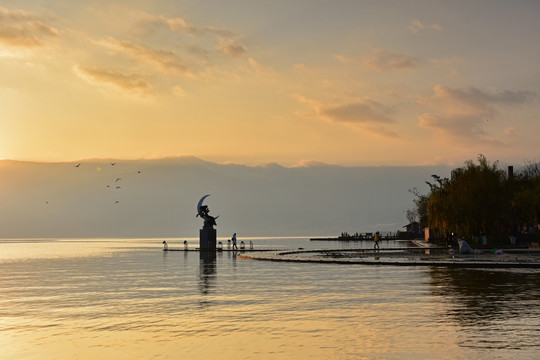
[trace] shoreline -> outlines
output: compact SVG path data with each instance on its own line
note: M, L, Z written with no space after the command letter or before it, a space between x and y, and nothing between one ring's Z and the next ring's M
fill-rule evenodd
M439 249L419 248L409 251L397 252L397 249L382 249L378 251L362 249L316 250L303 250L273 251L257 253L246 252L237 256L243 259L253 260L316 263L350 264L404 266L420 266L466 268L527 268L540 269L540 251L533 250L528 252L512 253L510 248L508 253L498 254L486 253L457 255L452 255L443 252Z

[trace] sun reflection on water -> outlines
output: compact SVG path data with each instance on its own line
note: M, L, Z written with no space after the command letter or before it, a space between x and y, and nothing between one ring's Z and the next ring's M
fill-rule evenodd
M535 353L536 326L540 318L537 274L512 276L505 273L461 272L415 268L351 265L277 263L240 260L231 251L209 256L195 252L162 252L158 241L112 241L89 242L70 241L33 244L29 242L10 242L11 250L2 253L1 271L0 284L0 359L89 359L102 358L209 359L327 358L342 359L447 359L464 358L487 359L503 355L510 359L525 359ZM485 289L475 287L473 277L466 282L461 280L472 274L493 284ZM512 349L505 333L520 338L519 349ZM50 255L61 246L66 247L61 255ZM21 251L28 252L26 257L9 255ZM495 306L485 317L485 306Z

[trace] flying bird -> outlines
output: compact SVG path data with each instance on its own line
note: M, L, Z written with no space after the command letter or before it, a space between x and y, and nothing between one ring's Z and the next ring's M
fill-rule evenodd
M114 162L109 163L112 165L110 166L113 166L117 164Z
M116 189L120 189L122 187L118 186L117 185Z
M82 163L77 163L79 164L75 165L75 167L79 167L81 164Z
M117 183L120 179L121 181L121 178L117 178L116 181Z
M120 201L116 201L115 204L118 204L119 202Z

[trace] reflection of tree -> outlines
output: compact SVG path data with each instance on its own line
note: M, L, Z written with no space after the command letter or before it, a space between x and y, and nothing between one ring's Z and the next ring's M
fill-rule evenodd
M214 285L216 277L216 253L208 251L200 251L199 282L199 290L202 295L208 295L209 291Z
M540 293L540 278L536 271L526 272L499 271L470 269L438 268L432 268L430 272L431 278L432 292L435 296L442 297L444 301L454 305L447 315L464 326L479 325L502 319L521 318L527 318L528 314L536 318L540 317L540 312L538 308L538 300Z

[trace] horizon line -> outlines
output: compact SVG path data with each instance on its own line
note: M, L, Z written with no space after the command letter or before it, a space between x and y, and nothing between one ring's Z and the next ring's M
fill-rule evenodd
M419 167L423 168L432 167L455 167L463 165L465 161L460 164L446 164L442 163L424 164L368 164L364 165L360 164L347 164L331 163L313 160L301 160L291 165L284 165L278 162L263 162L255 164L244 163L232 160L224 162L207 160L194 155L169 155L160 157L130 157L126 158L120 157L91 157L69 160L41 160L0 158L0 162L28 163L43 164L75 164L89 162L89 163L104 162L126 162L149 161L184 160L190 160L208 164L253 167L270 167L274 166L284 168L299 168L322 167L359 168L408 168Z

